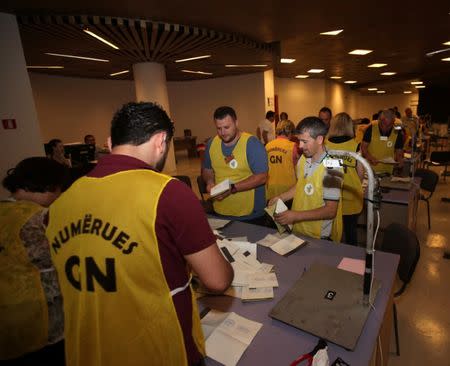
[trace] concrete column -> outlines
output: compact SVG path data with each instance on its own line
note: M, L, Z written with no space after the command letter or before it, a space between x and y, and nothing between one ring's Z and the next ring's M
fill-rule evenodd
M170 108L167 89L165 69L164 65L152 62L146 62L144 63L138 63L133 65L134 78L136 93L136 98L138 102L156 102L162 106L170 117ZM173 140L170 145L170 149L164 169L164 172L171 175L176 173L176 167Z
M36 111L22 46L17 22L15 16L10 14L0 13L0 49L3 50L0 59L0 78L1 82L0 97L0 181L4 178L8 169L14 167L17 163L25 158L33 156L44 156L44 149ZM0 186L0 198L6 197L9 193ZM4 120L10 120L6 122L8 129L4 128Z

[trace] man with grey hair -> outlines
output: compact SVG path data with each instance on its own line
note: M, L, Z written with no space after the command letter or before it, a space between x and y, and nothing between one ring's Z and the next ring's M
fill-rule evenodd
M404 139L402 131L394 128L395 113L390 109L386 109L380 113L378 121L372 123L365 131L361 146L362 154L371 164L375 173L380 174L385 173L392 174L394 166L397 162L399 168L403 167L403 153Z
M293 233L340 242L342 234L341 190L343 178L342 167L328 168L324 165L329 158L324 145L326 135L329 127L318 117L307 117L298 124L296 133L299 140L300 146L303 150L303 154L297 165L297 183L287 191L276 196L269 201L269 205L273 204L279 199L286 201L293 199L292 209L275 215L275 220L282 225L293 224Z

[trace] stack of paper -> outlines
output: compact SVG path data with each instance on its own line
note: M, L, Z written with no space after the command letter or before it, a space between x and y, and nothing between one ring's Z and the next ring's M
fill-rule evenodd
M230 186L232 182L228 179L225 179L225 180L216 185L211 188L210 195L211 198L215 197L224 193L230 190Z
M201 320L203 332L205 337L206 355L211 358L227 366L232 366L236 365L243 354L261 328L262 324L242 317L233 312L229 313L224 313L212 310Z
M284 255L288 254L307 242L292 234L287 236L282 237L270 234L267 235L267 236L258 242L258 244L268 247L280 255Z
M292 230L292 225L281 225L274 219L274 215L277 214L284 212L288 210L288 208L285 204L281 199L278 199L275 204L272 205L265 208L265 210L269 216L273 219L276 225L279 232L280 233L282 233L286 231L290 233Z

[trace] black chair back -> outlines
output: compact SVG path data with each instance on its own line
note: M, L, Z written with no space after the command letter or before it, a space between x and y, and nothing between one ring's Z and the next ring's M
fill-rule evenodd
M173 177L183 182L187 185L192 189L192 186L191 181L189 177L184 175L177 175L173 176Z
M415 171L415 176L420 177L421 179L420 188L431 193L433 193L439 180L439 175L435 172L431 170L427 169L424 169L420 168Z
M433 163L443 165L450 164L450 151L432 151L430 157L430 161Z
M415 233L410 230L405 226L394 222L387 227L384 233L383 241L380 250L400 255L400 259L397 272L400 279L403 283L402 288L396 292L394 296L400 295L404 290L411 279L415 270L417 264L420 257L420 245Z
M200 195L201 195L203 201L205 201L204 194L206 194L207 193L206 184L202 176L200 175L201 176L197 176L197 183Z

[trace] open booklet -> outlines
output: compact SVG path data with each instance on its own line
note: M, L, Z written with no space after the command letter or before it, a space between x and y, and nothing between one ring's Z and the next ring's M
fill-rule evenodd
M280 234L286 232L286 231L291 234L293 225L282 225L275 221L274 216L276 214L278 214L288 210L288 208L285 204L281 199L278 199L275 204L272 205L265 208L266 213L270 216L275 223Z
M226 192L230 190L232 182L231 183L230 179L226 179L212 187L210 193L210 197L213 198Z

